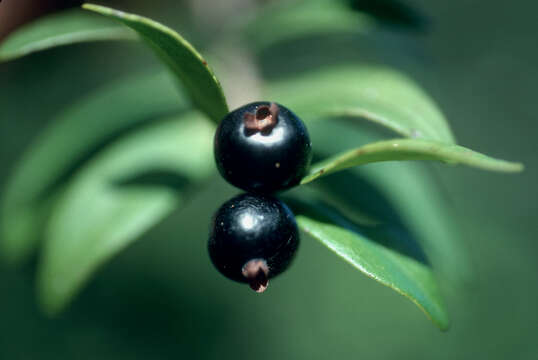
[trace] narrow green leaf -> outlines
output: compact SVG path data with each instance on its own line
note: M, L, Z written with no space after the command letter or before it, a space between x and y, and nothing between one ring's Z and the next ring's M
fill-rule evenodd
M268 85L266 97L286 105L292 109L305 121L331 117L335 118L339 117L357 121L370 121L405 137L419 138L437 140L454 144L454 139L446 120L430 97L410 79L397 71L386 67L367 65L353 65L303 73Z
M129 29L114 22L96 15L87 13L77 9L54 14L44 17L21 28L13 33L0 44L0 62L14 59L39 51L68 44L95 41L122 40L132 40L137 39L136 33Z
M516 172L524 170L522 164L495 159L461 146L443 143L437 141L413 139L396 139L392 140L376 142L333 156L311 166L309 172L303 179L301 184L306 184L320 177L355 166L376 162L406 160L429 160L440 161L451 164L461 164L486 170L504 172Z
M117 20L136 31L141 37L154 51L164 64L168 66L184 85L194 104L211 118L217 124L228 112L226 100L219 82L215 75L201 55L197 52L195 48L175 31L159 23L144 17L93 4L84 4L83 8Z
M135 78L124 79L97 90L69 107L58 116L23 156L9 179L2 199L0 219L0 227L2 234L0 241L0 256L10 263L19 263L27 258L38 243L51 200L60 188L62 181L69 177L73 170L107 141L138 125L147 120L184 109L187 105L181 102L182 97L174 83L167 74L138 74Z
M396 223L406 228L424 250L435 271L445 279L447 285L458 286L467 283L472 273L465 246L467 240L455 220L451 203L445 196L445 191L432 168L426 163L405 161L374 163L367 166L358 166L320 178L308 187L300 187L301 191L318 188L332 200L331 205L335 206L348 217L356 219L347 209L353 209L360 212L360 218L367 217L379 223ZM310 124L309 128L317 157L322 159L358 144L366 144L380 140L380 136L374 129L353 127L346 123L331 121L317 121Z
M98 267L115 255L174 210L187 194L189 184L200 182L213 172L212 134L215 128L198 113L190 113L179 118L154 124L114 144L85 167L70 183L54 209L46 231L46 240L39 270L39 293L42 305L46 312L53 314L61 310L89 279ZM178 178L172 185L166 172Z
M401 246L393 241L380 241L378 236L369 236L371 230L351 221L332 209L319 203L309 202L292 202L292 207L296 216L299 227L305 232L318 240L353 266L368 276L389 287L408 298L414 303L442 330L448 329L449 319L433 273L426 260L413 254L402 251Z
M304 36L321 35L344 32L363 33L369 32L374 26L374 21L370 16L351 10L347 0L298 0L294 1L282 1L262 7L244 29L248 40L247 44L255 49L260 50L276 43L296 39Z

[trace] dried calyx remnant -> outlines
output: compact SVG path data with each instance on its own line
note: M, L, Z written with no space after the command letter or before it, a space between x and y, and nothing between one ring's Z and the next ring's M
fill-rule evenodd
M253 133L258 132L265 134L269 133L278 123L279 108L276 103L271 103L269 106L265 105L260 106L256 109L255 113L245 113L244 117L244 121L245 129L249 132Z
M250 286L253 290L259 293L263 292L267 289L268 285L269 268L266 261L262 259L254 259L249 261L243 266L242 271L243 276L247 279Z

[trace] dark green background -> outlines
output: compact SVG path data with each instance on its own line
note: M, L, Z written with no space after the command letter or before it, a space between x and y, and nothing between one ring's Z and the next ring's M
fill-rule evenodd
M475 279L457 292L444 286L453 326L448 333L440 333L411 302L360 274L314 240L305 237L293 268L274 282L265 295L257 296L245 287L223 279L211 266L205 250L210 214L235 191L218 179L207 190L106 266L65 313L52 320L40 315L34 297L34 266L30 264L20 269L9 269L0 264L0 359L139 359L203 358L310 359L345 358L378 359L538 359L538 224L536 154L538 73L536 1L408 1L430 17L432 26L427 34L402 34L403 41L418 50L420 60L399 65L431 93L446 114L460 144L497 157L525 162L525 173L513 175L491 173L465 168L435 167L462 225L464 237L474 265ZM156 62L141 45L110 43L74 46L53 50L0 66L0 186L4 184L17 159L61 107L104 83ZM159 7L123 2L121 6L163 21L195 38L191 27L179 24L186 13L182 5Z

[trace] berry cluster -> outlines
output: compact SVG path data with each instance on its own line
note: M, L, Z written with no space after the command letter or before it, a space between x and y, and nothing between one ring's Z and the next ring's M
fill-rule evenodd
M298 247L299 237L297 225L293 214L285 204L272 195L276 192L290 188L298 184L308 168L311 158L311 143L306 127L300 119L288 109L279 104L266 102L254 102L230 112L221 122L214 137L214 151L217 167L221 175L231 184L248 192L234 198L223 204L214 216L208 246L210 257L216 268L225 276L233 280L248 283L256 292L262 292L267 288L268 280L284 271L289 265Z

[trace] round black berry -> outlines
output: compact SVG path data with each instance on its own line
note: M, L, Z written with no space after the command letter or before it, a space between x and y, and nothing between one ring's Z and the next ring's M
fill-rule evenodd
M279 104L267 102L254 102L237 109L228 114L221 122L216 132L214 140L214 151L217 167L222 176L231 184L244 190L259 193L268 193L289 188L298 184L308 168L311 158L311 144L308 132L304 124L293 112Z
M225 276L233 280L250 284L251 288L258 292L262 292L267 288L268 280L284 271L290 264L299 245L299 239L298 230L293 213L284 203L273 197L265 195L242 194L223 204L214 216L208 244L209 255L216 268Z

